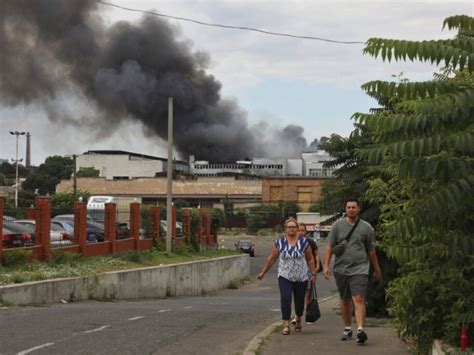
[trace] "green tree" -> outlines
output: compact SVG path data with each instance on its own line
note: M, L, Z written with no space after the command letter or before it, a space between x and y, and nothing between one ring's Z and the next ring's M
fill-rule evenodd
M79 190L76 194L69 192L64 192L56 193L52 195L51 200L52 208L58 210L72 210L74 207L74 203L79 201L80 196L85 201L92 195L88 192Z
M0 174L0 186L5 186L6 184L6 178L5 174L1 173Z
M79 177L99 177L100 173L100 171L99 170L94 168L95 167L81 167L77 173L76 176Z
M379 230L382 235L382 246L400 265L399 276L388 289L392 313L398 323L398 330L403 337L416 339L419 353L428 353L434 338L443 338L456 344L462 323L471 323L470 335L474 337L472 323L474 319L474 242L472 204L474 200L474 18L466 16L452 16L443 21L446 27L459 30L456 38L447 40L409 41L374 38L368 40L364 52L384 60L419 60L445 64L445 72L435 75L434 80L423 82L394 82L372 81L363 86L364 91L385 105L369 114L354 114L358 123L365 126L373 140L373 146L361 149L360 154L372 165L368 168L381 170L382 175L369 181L367 196L371 202L379 204L381 213Z
M58 183L63 179L70 179L73 169L73 162L70 158L58 156L53 156L46 158L45 162L38 167L34 172L29 175L22 185L24 189L32 191L38 191L39 194L52 194L55 190Z

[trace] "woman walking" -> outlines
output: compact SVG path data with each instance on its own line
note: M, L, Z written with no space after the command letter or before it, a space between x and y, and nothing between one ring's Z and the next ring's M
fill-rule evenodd
M295 332L301 332L301 320L304 310L305 293L307 288L308 280L314 284L316 277L316 269L312 252L308 242L305 238L300 236L298 230L298 222L293 218L289 218L284 222L285 230L285 235L280 236L275 242L262 270L256 277L261 280L279 256L278 275L278 281L280 293L282 318L283 322L282 334L287 336L290 332L290 324L292 296L294 297L296 319ZM311 272L311 276L309 280L308 267Z
M298 229L300 236L305 237L309 244L311 249L315 265L316 265L316 273L322 272L322 266L319 253L317 244L313 238L310 234L308 234L306 225L303 223L299 223L299 227ZM311 291L313 286L312 283L308 283L308 285L305 296L305 308L311 300Z

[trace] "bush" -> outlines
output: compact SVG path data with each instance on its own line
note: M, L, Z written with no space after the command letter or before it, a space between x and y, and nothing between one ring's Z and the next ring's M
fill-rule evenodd
M211 211L211 234L213 235L217 235L219 229L222 225L222 224L225 220L226 217L224 211L218 208L213 208Z
M18 265L27 263L31 258L32 256L32 251L21 248L15 249L17 248L13 249L3 251L2 265L6 267L10 267Z
M50 263L55 264L63 264L74 265L81 259L81 255L77 253L74 253L62 251L53 250L51 253Z
M153 257L153 252L148 251L144 251L140 252L134 251L135 252L130 252L118 255L118 258L131 262L138 263L138 264L143 263L152 259Z

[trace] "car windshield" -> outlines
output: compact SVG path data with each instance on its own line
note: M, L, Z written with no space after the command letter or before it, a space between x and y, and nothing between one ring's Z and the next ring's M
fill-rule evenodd
M241 240L238 242L239 246L251 246L252 244L253 243L249 240Z

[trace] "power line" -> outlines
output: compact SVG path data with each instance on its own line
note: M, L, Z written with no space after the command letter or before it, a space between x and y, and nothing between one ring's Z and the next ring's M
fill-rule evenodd
M251 31L269 35L302 39L322 41L327 42L339 44L363 44L366 42L356 41L341 41L324 38L320 37L308 36L295 35L291 34L268 31L250 27L240 26L226 25L211 23L204 22L188 18L181 17L169 15L164 14L151 11L136 9L129 8L114 4L99 0L97 2L101 4L118 8L124 10L134 12L138 12L177 20L190 22L204 26L224 28L229 29Z

